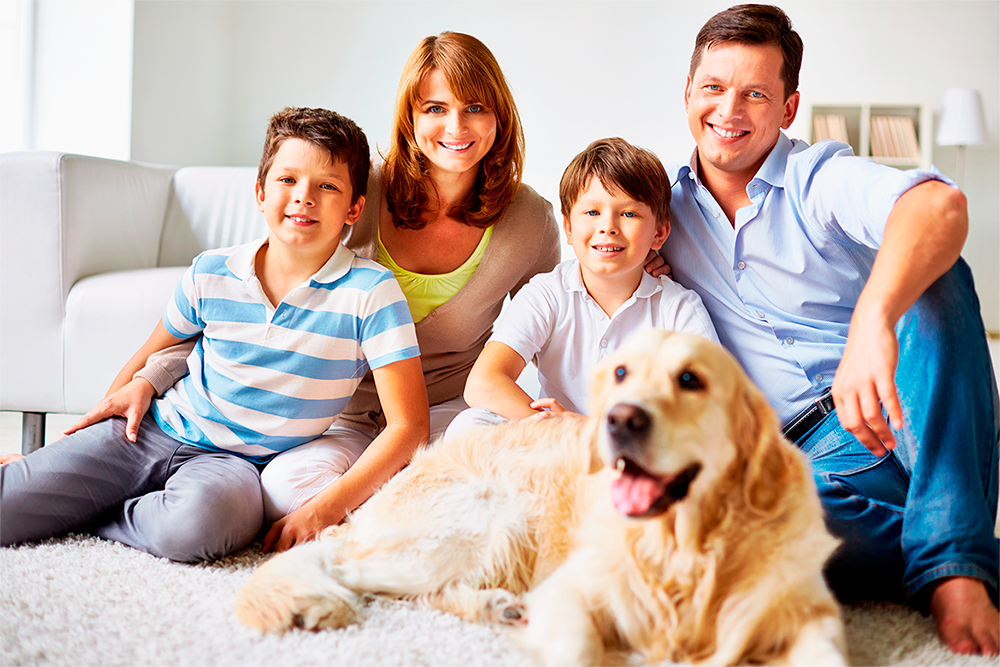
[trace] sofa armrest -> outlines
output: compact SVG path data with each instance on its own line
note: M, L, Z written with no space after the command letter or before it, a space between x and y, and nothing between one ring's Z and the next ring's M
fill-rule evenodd
M0 155L0 309L4 315L0 323L0 409L43 412L66 412L63 382L66 299L73 284L84 277L101 273L156 267L173 168L45 151L27 151Z

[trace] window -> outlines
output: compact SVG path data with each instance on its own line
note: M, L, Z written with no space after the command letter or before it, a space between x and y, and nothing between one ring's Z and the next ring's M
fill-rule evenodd
M4 91L0 98L0 153L27 148L27 130L25 114L27 91L30 46L29 13L32 7L31 0L0 0L0 91Z

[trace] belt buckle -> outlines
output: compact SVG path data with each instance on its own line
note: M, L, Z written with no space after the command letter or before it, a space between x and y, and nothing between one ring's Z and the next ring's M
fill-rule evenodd
M795 417L782 429L783 435L793 442L799 438L802 434L797 431L802 430L807 430L819 422L813 422L813 418L818 416L820 419L835 411L830 388L825 393Z

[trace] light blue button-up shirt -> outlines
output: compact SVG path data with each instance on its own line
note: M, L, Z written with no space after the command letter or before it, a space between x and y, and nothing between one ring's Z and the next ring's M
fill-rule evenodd
M752 380L763 390L785 424L829 388L844 350L853 309L869 275L888 215L901 193L926 180L948 180L936 171L914 170L903 171L854 156L849 145L827 140L812 146L783 135L746 189L751 203L737 211L734 226L697 176L697 150L689 163L672 164L668 170L672 184L672 230L662 251L677 281L701 295L723 345L737 357Z

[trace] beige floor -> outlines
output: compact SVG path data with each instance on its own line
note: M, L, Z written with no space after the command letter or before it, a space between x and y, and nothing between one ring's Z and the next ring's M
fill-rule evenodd
M0 454L20 452L21 428L21 413L0 411ZM79 416L73 415L49 414L46 420L46 444L60 437L62 431L77 420ZM1000 339L990 339L990 348L996 375L1000 378Z

